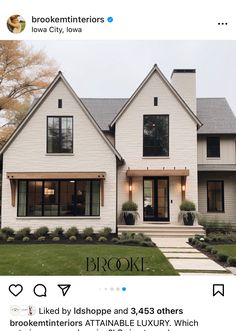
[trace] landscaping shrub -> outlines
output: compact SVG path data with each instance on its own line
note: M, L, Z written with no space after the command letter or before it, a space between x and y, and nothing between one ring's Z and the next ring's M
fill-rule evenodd
M103 242L107 241L107 238L103 236L100 236L98 239L99 242Z
M235 267L236 267L236 257L228 257L227 262L230 266Z
M84 229L83 231L83 235L86 239L86 237L91 237L94 233L94 231L92 227L88 227Z
M1 229L1 232L4 234L8 237L13 237L14 233L14 230L12 228L8 227L5 227Z
M212 246L207 246L206 249L207 252L211 253L211 252L213 248Z
M123 240L133 239L135 237L136 233L134 232L122 232L120 236L120 239Z
M204 220L199 223L204 227L207 236L212 233L215 233L228 234L232 232L232 225L229 223L218 221L210 221Z
M60 237L56 236L52 238L52 241L57 242L55 241L60 241Z
M46 237L45 236L41 236L36 239L41 242L42 242L46 240Z
M71 241L76 241L77 239L77 237L75 236L70 236L69 239Z
M22 241L25 242L29 242L30 240L31 239L27 236L26 236L22 238Z
M123 203L122 206L122 211L137 211L138 209L138 205L132 201L127 201Z
M118 238L114 237L114 239L113 237L111 241L114 243L116 243L120 240Z
M76 239L79 234L79 232L77 228L78 227L73 227L69 228L65 233L65 237L67 238L74 237L76 237Z
M146 247L154 247L157 245L155 243L151 241L152 242L148 241L141 241L140 244L141 246Z
M93 238L91 236L87 236L85 239L86 241L91 242L93 241Z
M200 244L200 248L203 249L205 249L207 247L207 243L201 242Z
M220 253L217 253L217 260L220 262L226 262L228 258L228 255Z
M44 226L42 227L41 227L35 230L34 232L34 236L37 240L38 239L41 237L46 237L49 231L48 227Z
M103 227L105 228L99 231L99 235L107 238L112 233L112 229L109 227Z
M62 227L58 227L54 229L51 234L52 237L58 237L62 236L64 231Z
M25 228L18 230L15 234L15 239L17 240L21 240L25 237L28 237L30 235L31 229L29 227L25 227Z
M236 242L236 233L232 233L234 232L226 234L220 233L210 233L206 239L207 239L207 242L212 243L232 243Z
M6 240L6 234L5 234L1 232L0 233L0 241L2 241Z
M216 255L218 252L214 247L211 252L212 254Z
M15 238L10 236L7 238L7 242L12 242L16 239Z
M192 245L196 245L197 241L197 239L193 238L192 241Z
M189 239L188 237L188 242L191 244L193 240L193 238L191 236Z
M179 208L180 208L181 211L194 211L196 210L196 206L195 205L192 201L186 200L184 200L181 204Z

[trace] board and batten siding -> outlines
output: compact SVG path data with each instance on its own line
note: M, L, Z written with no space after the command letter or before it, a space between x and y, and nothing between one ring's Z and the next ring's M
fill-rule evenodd
M235 202L236 190L236 179L235 174L231 173L221 172L206 172L199 174L198 186L199 190L198 192L199 198L199 211L203 216L207 218L207 220L218 221L231 222L236 228L236 206ZM217 213L211 212L207 212L207 181L214 180L224 181L224 212Z
M126 172L128 168L133 169L161 169L164 167L167 169L181 169L186 168L190 170L190 174L187 178L186 189L186 198L192 200L198 206L197 173L197 129L194 121L162 80L157 73L154 73L137 95L117 122L115 131L116 139L115 147L125 160L125 164L118 169L118 213L121 209L122 203L128 199L129 195L129 187ZM169 157L143 157L143 116L152 114L169 115ZM181 202L181 179L173 176L170 180L170 202L170 223L176 223L179 211L179 206ZM140 217L139 223L143 221L143 178L133 178L133 201L138 204ZM158 97L158 106L154 106L154 97Z
M28 226L33 229L46 225L51 229L60 226L66 229L72 226L77 226L80 230L91 225L95 231L105 227L111 227L114 232L116 228L116 157L67 88L65 84L60 80L15 139L3 155L3 160L2 215L2 226L9 226L15 229L19 229ZM106 178L104 182L104 207L100 206L100 217L17 217L17 206L11 207L11 198L10 183L6 176L6 172L86 172L89 171L106 171ZM73 116L73 155L47 155L46 147L47 143L46 139L47 135L47 116L60 116ZM57 109L58 99L63 99L63 109Z
M232 135L214 135L216 136L220 136L220 158L207 157L207 135L199 135L198 138L197 146L198 154L198 164L236 164L236 147L235 143L236 141L236 137Z

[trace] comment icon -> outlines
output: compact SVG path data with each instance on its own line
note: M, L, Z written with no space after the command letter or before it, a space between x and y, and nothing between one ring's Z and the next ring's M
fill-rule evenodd
M47 295L47 289L45 285L41 284L37 284L34 288L33 290L34 294L38 297L46 297Z

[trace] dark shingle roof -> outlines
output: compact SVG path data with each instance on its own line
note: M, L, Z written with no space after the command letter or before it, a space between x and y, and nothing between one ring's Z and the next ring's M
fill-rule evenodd
M109 125L123 106L128 100L129 99L119 98L81 98L81 99L84 104L96 121L102 130L109 130Z
M198 130L198 134L236 134L236 119L226 99L224 98L197 98L197 116L204 125ZM109 125L120 110L128 100L123 98L111 98L107 99L105 98L81 98L82 101L88 109L102 130L109 130Z
M224 98L197 98L197 115L200 120L204 125L198 130L198 134L236 134L236 119L226 99Z

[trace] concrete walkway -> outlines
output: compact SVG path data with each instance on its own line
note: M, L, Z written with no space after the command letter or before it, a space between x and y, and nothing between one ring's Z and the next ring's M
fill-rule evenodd
M180 275L215 275L232 275L232 270L227 270L215 262L210 259L205 255L194 248L187 243L188 238L183 238L175 237L177 238L169 237L161 238L157 237L153 237L152 240L162 252L172 265L178 271Z

